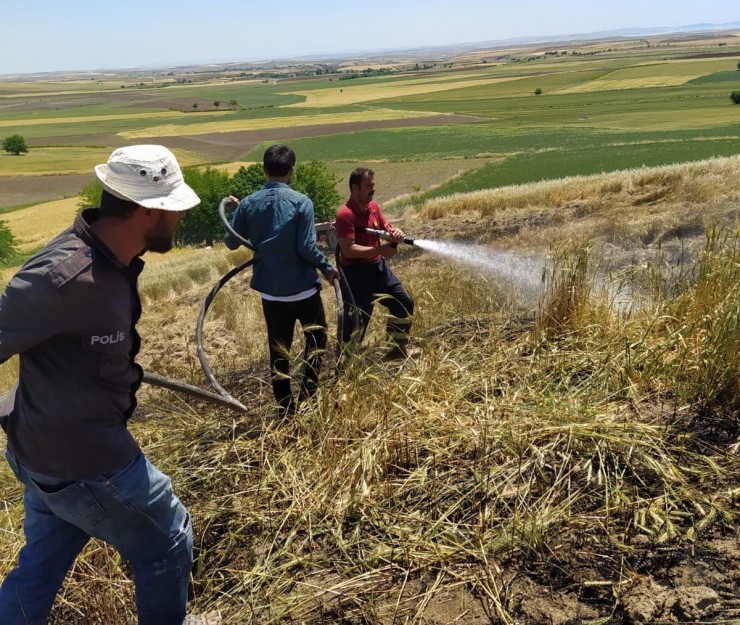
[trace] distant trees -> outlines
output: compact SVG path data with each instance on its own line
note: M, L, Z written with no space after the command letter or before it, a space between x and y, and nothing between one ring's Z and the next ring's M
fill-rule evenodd
M17 156L23 153L27 153L28 149L24 137L19 134L15 134L4 138L2 146L4 151Z
M218 100L214 100L213 103L214 106L218 109L221 103L222 102Z
M541 95L543 92L543 90L539 87L534 90L534 94L537 96Z
M336 209L342 200L336 188L339 178L329 170L325 162L315 160L297 164L290 185L294 189L308 196L312 200L316 222L333 220ZM240 199L260 189L266 180L262 165L254 164L247 167L241 167L233 176L230 187L230 194Z
M740 61L738 61L737 66L738 71L740 71Z
M735 104L740 104L740 91L733 91L730 95L730 97L731 101Z

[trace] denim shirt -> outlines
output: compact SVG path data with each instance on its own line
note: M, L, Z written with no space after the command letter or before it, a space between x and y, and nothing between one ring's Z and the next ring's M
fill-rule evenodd
M317 247L313 205L308 197L292 189L285 183L269 180L260 190L244 198L232 215L231 225L238 234L251 242L255 250L253 272L250 286L259 292L275 296L288 296L303 292L313 287L320 287L320 280L316 273L317 268L323 273L331 272L333 266ZM241 243L228 232L224 241L230 249L237 249Z

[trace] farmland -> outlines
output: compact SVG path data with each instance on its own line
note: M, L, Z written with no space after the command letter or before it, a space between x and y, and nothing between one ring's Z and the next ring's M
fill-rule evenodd
M205 348L216 376L248 409L246 416L156 387L144 386L130 429L147 454L167 474L192 516L195 534L192 611L222 610L225 625L345 624L631 625L635 623L737 623L740 616L740 453L740 109L726 97L740 80L739 33L658 37L470 51L446 58L338 63L359 73L316 74L315 65L34 78L0 84L0 132L24 134L30 151L22 156L0 155L0 210L23 255L36 250L70 222L78 207L75 193L114 146L153 140L172 147L183 165L216 165L232 173L277 140L291 143L301 160L324 159L345 195L348 171L361 164L377 170L378 198L396 223L420 241L456 244L504 263L507 258L532 260L521 282L432 253L424 246L401 246L392 264L417 301L411 338L421 355L400 363L385 362L385 318L376 312L357 358L336 367L336 309L332 289L321 290L330 323L329 346L317 401L303 405L292 421L274 418L261 303L244 273L221 289L204 324ZM148 255L140 282L143 369L205 387L192 330L212 284L251 253L217 244ZM135 623L131 574L109 546L92 540L68 576L50 619L52 625ZM12 568L23 541L21 491L5 463L0 463L0 578ZM18 372L14 358L0 367L0 391L11 387ZM299 367L299 339L291 351Z
M354 63L355 72L310 76L298 66L272 71L173 72L59 77L23 82L0 82L0 134L21 133L32 150L23 157L0 156L0 193L10 178L27 177L28 199L18 195L18 183L0 206L25 205L40 198L33 191L33 175L83 174L115 146L136 142L160 142L174 148L185 164L224 163L258 160L265 145L276 141L291 142L300 159L321 159L349 169L358 164L376 161L433 163L449 159L472 160L464 178L435 188L432 195L649 165L659 165L736 154L740 129L740 107L733 106L727 95L739 78L740 43L733 32L690 40L666 38L572 43L565 47L534 46L470 53L412 64L387 63L387 72L379 62ZM416 180L401 193L427 189Z

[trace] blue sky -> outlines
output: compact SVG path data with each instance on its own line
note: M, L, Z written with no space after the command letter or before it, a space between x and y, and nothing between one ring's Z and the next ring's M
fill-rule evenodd
M244 0L124 0L115 2L87 0L4 0L0 12L3 24L0 59L0 74L26 72L143 67L148 68L194 63L272 60L312 54L340 53L506 39L512 37L572 34L623 28L678 26L699 23L726 23L740 20L740 5L737 0L380 0L365 2L317 0L282 0L271 2Z

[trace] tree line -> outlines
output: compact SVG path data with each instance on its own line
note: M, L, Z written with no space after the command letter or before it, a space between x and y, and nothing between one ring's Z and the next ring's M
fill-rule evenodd
M201 199L200 204L187 211L178 231L176 243L180 245L210 245L223 237L224 231L217 208L224 196L234 196L240 199L260 189L267 180L261 164L253 164L247 167L242 166L232 177L224 170L211 166L194 166L182 168L185 181ZM315 160L297 164L290 185L293 189L307 195L313 202L316 222L332 221L341 198L336 189L338 178L323 161ZM99 206L103 188L97 179L85 186L80 193L79 209Z

